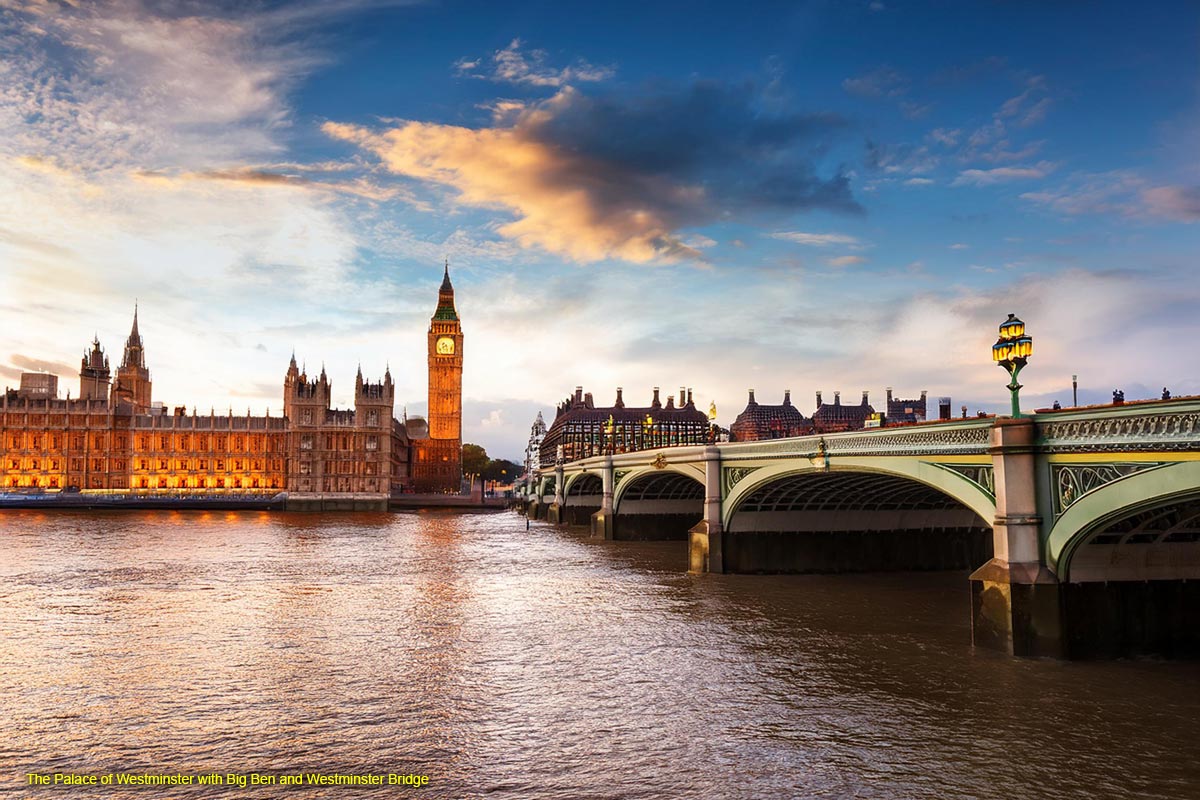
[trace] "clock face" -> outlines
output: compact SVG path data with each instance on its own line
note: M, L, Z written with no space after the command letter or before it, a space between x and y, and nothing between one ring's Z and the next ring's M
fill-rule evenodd
M452 355L455 351L455 346L454 339L449 337L442 337L437 340L436 345L436 353L439 355Z

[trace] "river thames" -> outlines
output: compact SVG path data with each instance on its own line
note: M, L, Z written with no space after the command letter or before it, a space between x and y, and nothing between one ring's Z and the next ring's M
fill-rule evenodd
M512 514L29 513L0 514L0 797L156 797L393 796L523 798L1096 798L1192 798L1200 796L1200 664L1161 661L1067 662L1016 659L971 649L966 573L812 576L687 575L685 543L599 542ZM418 774L430 777L426 788L206 786L90 789L28 786L28 773Z

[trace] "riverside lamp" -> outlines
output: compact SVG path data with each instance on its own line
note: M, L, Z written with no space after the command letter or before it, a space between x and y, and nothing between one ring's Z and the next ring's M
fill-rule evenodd
M1012 418L1020 418L1019 393L1021 386L1017 381L1019 373L1026 364L1028 357L1033 353L1032 337L1025 333L1025 324L1010 313L1007 320L999 325L999 337L992 350L994 361L1009 372L1011 379L1008 386L1011 396Z

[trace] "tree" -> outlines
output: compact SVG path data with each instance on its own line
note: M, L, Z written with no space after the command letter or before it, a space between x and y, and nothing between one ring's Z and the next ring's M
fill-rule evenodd
M504 459L498 459L494 460L490 460L482 474L485 480L494 481L504 484L508 483L516 479L520 475L523 470L523 466Z
M481 446L469 443L462 446L462 468L464 473L478 476L483 473L489 463L489 459L485 449Z

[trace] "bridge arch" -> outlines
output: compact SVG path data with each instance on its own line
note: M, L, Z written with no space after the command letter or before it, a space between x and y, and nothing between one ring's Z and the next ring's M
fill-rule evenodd
M995 513L994 502L984 488L956 472L929 464L881 465L877 462L846 464L844 460L836 465L766 466L742 478L730 493L723 510L726 570L736 572L826 572L976 568L992 557L991 521Z
M672 468L645 468L633 470L622 477L614 492L614 539L660 539L687 540L689 529L703 518L705 493L702 469L682 464Z
M1046 538L1046 562L1062 582L1173 580L1194 580L1200 577L1200 461L1186 461L1146 469L1121 477L1082 495L1058 517Z
M565 496L568 500L572 497L577 497L587 495L601 495L603 491L601 478L599 474L590 472L580 472L564 476L565 490Z
M946 466L908 458L876 459L840 458L827 469L823 464L784 462L756 469L741 480L727 493L723 503L723 526L728 530L734 514L747 497L768 485L785 478L815 474L851 472L901 478L921 484L948 496L975 513L989 528L996 513L995 497L979 484Z

